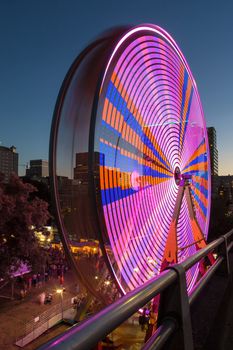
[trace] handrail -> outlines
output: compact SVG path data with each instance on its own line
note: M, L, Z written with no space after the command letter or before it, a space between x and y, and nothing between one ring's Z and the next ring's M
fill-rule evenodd
M162 349L162 348L165 344L168 338L170 337L177 327L177 326L174 320L172 319L166 318L168 319L164 320L163 324L160 326L158 328L151 338L149 339L145 345L142 350L152 350L156 347L157 350Z
M197 283L192 291L189 296L189 304L192 305L204 287L209 281L218 268L220 266L224 259L223 257L219 257L216 261L209 269L206 273Z
M203 258L224 242L224 240L223 236L215 240L210 243L204 248L201 249L191 256L189 257L181 263L178 265L182 265L186 272L190 268L197 263ZM232 232L233 234L233 229Z
M83 350L90 349L99 341L125 321L147 303L170 286L179 280L179 276L174 269L164 270L159 276L154 277L143 285L130 292L109 306L105 308L87 320L82 321L81 323L72 327L67 331L61 335L55 338L46 344L38 348L38 350L47 350L51 349L56 350L72 349ZM215 249L219 247L231 237L233 233L233 229L224 235L208 244L208 245L177 265L186 271ZM146 343L144 349L160 349L164 343L177 328L174 320L168 317L163 320L158 329L149 341L153 346ZM222 254L209 269L205 275L199 280L189 297L189 304L193 303L196 298L202 289L225 259L228 260L228 251L232 248L233 243L226 244ZM183 348L188 349L185 345Z

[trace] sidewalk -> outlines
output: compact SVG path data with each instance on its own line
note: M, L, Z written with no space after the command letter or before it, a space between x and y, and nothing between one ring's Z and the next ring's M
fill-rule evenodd
M219 350L225 349L229 350L233 348L233 286L232 282L229 282L224 294L224 296L215 318L213 328L212 328L205 345L206 350L212 349Z
M52 277L49 281L45 282L40 288L32 288L28 295L22 300L6 300L0 304L0 350L8 350L19 349L14 344L16 337L22 335L20 334L25 323L31 320L46 310L47 310L53 305L61 303L61 296L55 292L59 287L60 289L59 279ZM72 271L68 271L64 277L64 284L65 290L63 294L64 300L69 298L70 299L77 294L76 287L77 282L75 277ZM50 293L53 294L53 299L51 304L40 304L38 298L42 292Z
M232 284L224 273L223 267L220 267L204 289L203 290L197 300L191 308L192 314L191 312L192 319L193 331L195 350L228 350L233 349L232 343L233 339L233 289ZM233 279L233 252L229 253L231 276Z

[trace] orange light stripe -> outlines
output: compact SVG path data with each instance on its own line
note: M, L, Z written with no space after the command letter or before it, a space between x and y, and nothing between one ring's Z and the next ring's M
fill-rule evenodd
M115 128L117 131L119 128L119 124L120 112L116 110L115 121L114 129Z
M115 128L115 124L117 112L117 110L114 106L112 109L111 123L109 124L114 128Z
M105 189L104 174L104 167L102 166L99 167L100 171L100 186L101 190Z
M104 175L105 189L109 188L108 174L108 170L105 166L104 169Z
M106 122L111 125L111 118L113 106L112 104L108 104L107 114L106 117L107 117Z
M106 120L107 114L108 102L105 98L104 106L103 110L102 117L104 120L105 122Z
M114 167L113 174L113 186L116 187L118 186L117 181L117 172L119 172L119 170L116 170Z
M113 188L114 187L113 180L113 172L112 168L110 169L108 169L108 174L109 184L109 188Z
M120 187L121 185L121 181L120 170L116 169L117 183L117 187Z

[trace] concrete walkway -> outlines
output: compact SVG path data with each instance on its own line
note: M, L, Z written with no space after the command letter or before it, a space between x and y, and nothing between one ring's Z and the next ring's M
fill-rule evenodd
M215 317L214 324L210 332L206 342L205 346L207 350L211 349L218 350L229 350L233 349L233 285L231 281L227 286L221 303L217 313Z
M193 331L195 350L233 350L233 288L232 283L225 273L223 267L221 267L212 278L193 305L191 311ZM229 254L231 271L233 271L233 253ZM232 272L231 278L233 278L233 274Z
M59 284L59 280L55 278L52 278L39 288L33 288L26 297L22 300L6 300L0 304L0 350L14 350L19 348L13 344L16 338L22 335L24 328L25 323L31 320L45 311L49 309L53 305L61 303L60 295L56 294L56 289L60 287ZM76 285L76 281L72 272L68 271L65 275L64 287L66 288L64 295L64 299L70 299L77 294L75 286ZM42 292L51 293L53 294L53 299L51 305L39 304L38 297Z

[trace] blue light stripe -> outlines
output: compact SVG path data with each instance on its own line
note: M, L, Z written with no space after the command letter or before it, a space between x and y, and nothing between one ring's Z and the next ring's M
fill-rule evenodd
M194 181L193 183L194 187L196 187L207 199L208 197L208 190L203 186L201 186L201 184L197 182Z
M204 155L206 158L204 161L208 160L207 159L207 155L208 154L202 153L203 154L199 155L188 163L185 167L184 169L185 169L192 165L197 164L198 161L198 157ZM198 153L198 149L205 143L205 139L203 139L193 153L193 156L197 151ZM190 158L192 158L191 156ZM196 159L197 161L195 161Z
M198 176L205 179L206 180L208 180L208 172L206 171L194 170L190 170L192 171L183 172L184 174L188 174L196 176Z
M191 190L192 194L199 205L205 216L206 218L207 214L207 209L203 203L200 199L197 194L195 194L193 190Z
M204 153L200 155L199 155L188 164L184 169L184 170L196 164L198 164L202 162L207 162L207 157L205 153Z

